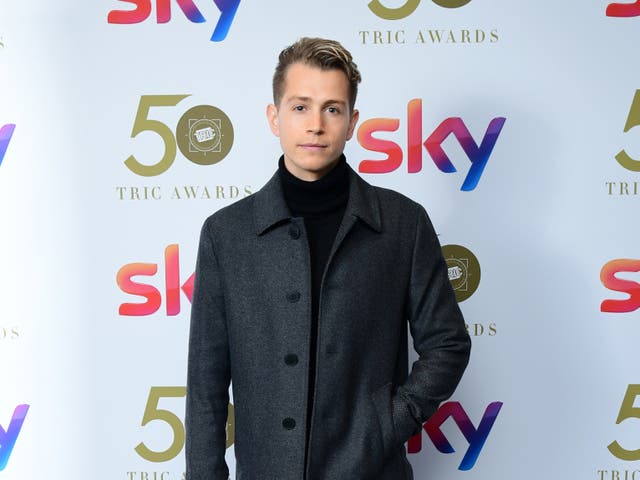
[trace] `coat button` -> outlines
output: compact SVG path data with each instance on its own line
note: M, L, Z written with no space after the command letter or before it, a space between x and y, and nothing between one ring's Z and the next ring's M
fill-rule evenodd
M300 292L298 291L294 291L287 294L287 300L292 303L298 302L301 296Z
M300 236L300 230L298 226L294 224L292 224L289 228L289 235L294 239L298 239Z
M284 358L285 364L291 366L295 366L298 362L299 360L297 355L295 354L287 354Z
M296 424L295 420L292 418L288 417L284 419L283 418L282 424L285 429L290 430L294 429Z

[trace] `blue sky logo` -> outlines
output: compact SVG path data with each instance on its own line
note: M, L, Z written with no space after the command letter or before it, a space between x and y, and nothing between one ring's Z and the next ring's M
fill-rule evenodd
M23 404L16 407L6 432L0 424L0 472L5 469L13 449L18 436L20 432L25 418L29 409L29 405Z
M15 124L5 124L0 130L0 166L3 160L10 141L13 135L15 128Z
M132 10L113 10L109 12L107 20L111 24L134 24L143 22L148 19L151 15L153 4L152 0L119 0L125 2L134 4L136 8ZM222 41L226 38L241 0L212 0L220 12L220 16L211 37L211 41L216 42ZM202 23L207 21L205 17L200 10L192 0L175 0L179 8L191 23ZM158 24L168 23L172 17L170 0L156 0L156 20Z

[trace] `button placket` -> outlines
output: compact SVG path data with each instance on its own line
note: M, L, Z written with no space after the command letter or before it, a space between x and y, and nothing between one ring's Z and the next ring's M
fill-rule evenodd
M292 222L289 227L288 232L289 236L294 240L298 240L301 236L301 228L294 222ZM299 363L299 358L296 354L290 353L284 356L284 363L288 366L293 367ZM293 290L286 294L286 300L290 303L296 303L300 301L301 297L301 293L297 290ZM293 430L296 426L296 422L292 417L287 417L282 420L282 427L287 430Z

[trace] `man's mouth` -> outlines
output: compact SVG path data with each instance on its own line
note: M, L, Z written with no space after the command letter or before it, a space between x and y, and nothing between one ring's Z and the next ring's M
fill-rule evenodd
M307 143L299 145L302 147L302 148L312 150L320 150L326 148L326 145L322 144L312 143Z

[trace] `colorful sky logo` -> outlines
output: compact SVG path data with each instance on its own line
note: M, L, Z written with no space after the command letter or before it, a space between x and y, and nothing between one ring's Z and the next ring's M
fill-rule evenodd
M29 405L25 404L19 405L15 408L12 418L6 431L4 429L0 424L0 472L4 470L7 465L10 456L14 447L17 438L21 430L24 420L29 409Z
M113 24L131 24L140 23L148 19L151 14L152 8L152 0L118 0L125 2L134 4L136 8L132 10L113 10L108 13L108 23ZM241 0L213 0L221 14L210 40L218 43L226 38ZM174 0L187 18L189 20L194 23L205 23L206 19L192 0ZM172 0L156 0L156 19L158 24L167 23L171 20L171 6Z
M469 444L468 448L458 468L459 470L466 471L473 468L492 429L503 404L502 402L493 402L488 405L479 424L476 428L462 406L459 402L446 402L423 424L423 428L435 446L441 453L450 454L455 452L455 450L441 429L442 425L451 417ZM418 453L422 448L422 436L420 432L408 440L408 453Z
M137 262L125 265L119 270L116 276L116 282L122 291L131 295L141 297L146 300L140 303L126 302L119 306L118 313L123 316L144 316L151 315L158 311L162 304L162 292L152 285L135 281L133 277L154 277L158 271L158 264ZM165 285L166 315L175 316L181 312L181 293L182 291L190 303L192 301L195 273L191 274L184 283L181 282L179 248L178 244L171 244L165 248L165 273L164 277Z
M490 121L479 145L473 137L461 117L450 117L441 122L423 143L422 99L412 99L407 106L407 132L406 163L408 174L421 172L423 165L423 149L425 149L439 170L444 173L457 173L456 169L442 145L451 134L457 140L471 164L461 187L462 191L471 191L476 188L506 121L506 117L496 117ZM358 128L357 139L361 146L367 150L384 154L388 157L380 160L365 159L360 162L358 171L362 173L388 173L397 169L402 165L404 158L403 147L397 143L374 136L380 132L396 132L400 126L400 118L375 118L364 121Z
M636 0L635 2L631 3L612 3L608 5L606 11L606 15L610 17L633 17L640 16L640 0Z
M610 261L603 266L600 273L600 278L604 286L609 290L629 295L627 298L617 299L606 299L601 302L600 312L615 313L627 313L632 312L640 308L640 283L629 279L618 278L617 274L622 273L633 273L640 272L640 260L636 259L616 259Z
M3 160L10 141L14 132L16 125L14 124L5 124L0 130L0 166Z

